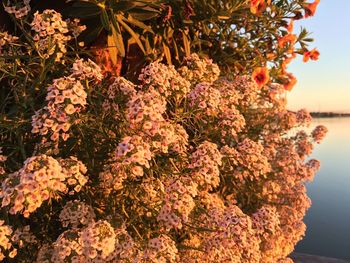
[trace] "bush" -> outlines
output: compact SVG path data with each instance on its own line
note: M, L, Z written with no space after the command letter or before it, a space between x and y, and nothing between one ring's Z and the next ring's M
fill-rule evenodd
M310 124L311 116L304 110L293 112L287 110L285 94L291 83L280 81L285 74L286 61L299 52L307 59L317 59L317 51L306 51L305 34L298 37L281 29L284 12L298 18L302 8L308 16L314 13L315 4L308 5L302 1L280 1L269 3L262 1L221 1L216 13L211 6L217 2L192 1L159 3L137 1L73 2L68 16L93 10L103 23L94 25L105 29L106 43L111 39L116 42L119 54L109 45L110 68L98 57L89 56L97 43L85 46L79 36L85 30L91 34L93 28L81 25L78 19L65 19L59 12L50 9L31 13L29 1L17 1L15 6L5 8L15 21L14 33L0 32L1 111L0 126L1 141L0 170L2 184L0 194L2 205L0 216L0 257L8 261L21 262L291 262L288 256L305 233L303 218L310 203L303 183L311 180L319 167L319 161L306 159L315 144L323 138L327 130L321 125L309 134L303 129ZM142 69L138 70L122 51L121 44L128 32L142 50L149 33L156 38L163 29L175 28L177 33L183 30L177 25L184 16L189 19L181 22L188 31L178 37L183 41L182 55L176 55L177 46L168 46L169 36L149 47L156 56L141 55L148 63L141 62ZM219 41L213 35L216 27L233 35L232 42ZM236 35L242 29L241 25L260 31L256 36ZM274 64L266 65L270 51L277 53ZM264 37L269 38L279 46L265 47ZM118 67L134 78L127 79L119 75ZM203 49L199 42L212 42L212 47ZM232 54L231 62L220 60L225 54ZM301 49L291 52L296 40L301 44ZM266 53L260 56L253 56L258 47ZM212 10L207 17L200 15L206 8ZM261 23L269 24L273 32L267 27L262 31ZM168 65L159 59L163 52ZM121 24L124 28L118 37L117 30ZM123 54L124 62L118 66L118 60ZM215 60L206 59L204 54L212 56ZM165 23L157 27L160 18ZM231 43L237 43L237 49L231 47ZM199 52L187 54L188 49ZM143 34L134 32L142 29Z

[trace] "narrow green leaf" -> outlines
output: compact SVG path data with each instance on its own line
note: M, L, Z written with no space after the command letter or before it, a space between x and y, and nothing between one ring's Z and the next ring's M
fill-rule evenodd
M132 30L132 28L124 22L121 15L117 15L117 20L122 26L131 36L136 42L137 44L143 52L145 55L146 53L146 52L144 48L142 43L141 43L139 34L138 34Z
M163 46L164 54L166 58L168 64L171 65L172 65L171 53L169 48L165 42L163 42Z
M102 10L102 11L100 15L100 19L103 27L106 31L110 32L110 24L108 15L106 11L107 10Z
M154 33L154 32L151 27L138 20L134 18L130 15L128 15L128 18L123 17L124 20L127 21L132 24L140 28L146 30L144 31L149 32Z

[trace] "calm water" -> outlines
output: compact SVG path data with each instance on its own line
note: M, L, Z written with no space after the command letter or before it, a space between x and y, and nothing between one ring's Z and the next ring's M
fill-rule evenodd
M321 167L313 182L307 185L309 195L312 200L312 205L305 219L307 227L306 237L297 245L296 251L306 253L338 258L350 260L350 118L323 118L315 119L313 125L324 124L329 130L327 136L320 145L316 145L314 153L312 157L321 161Z

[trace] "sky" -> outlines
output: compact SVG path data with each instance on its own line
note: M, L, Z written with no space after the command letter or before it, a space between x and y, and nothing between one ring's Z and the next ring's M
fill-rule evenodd
M301 56L293 61L287 70L291 72L297 77L298 82L294 88L288 95L288 108L294 110L305 108L311 111L321 111L350 112L350 12L350 0L321 0L316 13L314 17L298 21L295 25L295 31L299 30L301 25L307 28L311 35L315 40L310 46L310 50L315 47L319 50L321 54L318 61L311 61L303 64Z

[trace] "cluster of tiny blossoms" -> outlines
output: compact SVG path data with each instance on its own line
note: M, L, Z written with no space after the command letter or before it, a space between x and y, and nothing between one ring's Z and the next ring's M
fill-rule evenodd
M72 226L70 227L76 228L81 225L86 225L94 221L95 215L95 214L92 207L84 203L77 200L73 200L75 201L69 201L64 207L61 211L59 217L62 224L65 227Z
M64 77L59 79L55 79L53 84L47 88L48 92L47 97L46 95L47 106L37 111L32 118L32 133L38 133L43 136L50 135L50 139L53 141L57 141L61 138L66 141L69 137L69 133L68 132L72 124L75 124L79 119L77 116L82 109L86 106L86 99L87 95L81 82L71 77Z
M5 253L9 252L9 255L7 255L11 258L13 258L16 256L17 252L17 250L16 249L12 247L11 239L12 233L13 232L11 226L5 225L3 220L0 220L0 261L4 260L6 256L5 255L4 253L7 252ZM8 251L11 250L11 252Z
M65 142L69 137L69 130L71 126L80 122L79 113L84 109L87 104L87 95L85 88L82 84L82 81L87 80L94 82L102 81L102 75L101 70L92 60L85 61L81 60L76 60L72 67L72 73L69 77L64 77L54 80L52 85L48 86L46 99L47 105L35 112L35 115L32 116L32 133L38 133L42 136L49 136L50 140L57 143L61 137Z
M49 58L50 56L54 55L55 61L60 62L65 62L61 60L67 51L67 47L68 41L72 40L72 37L68 23L62 19L62 15L54 10L44 10L42 14L37 11L34 15L34 19L31 23L31 29L35 32L33 36L37 49L38 53L45 59ZM75 26L74 28L73 34L75 35L79 33L79 31L84 31L85 27L84 26L80 26L78 32Z
M82 229L74 229L63 232L53 244L52 247L48 246L44 246L38 255L37 262L57 262L61 263L66 262L91 262L100 263L105 262L106 258L115 250L116 235L112 226L106 221L100 220L96 222L92 222Z
M11 47L12 48L13 48L18 40L19 38L10 34L7 32L1 32L0 30L0 55L11 55L12 53Z
M166 228L182 228L182 222L186 223L189 219L189 215L195 206L194 199L193 199L197 194L197 184L193 182L190 178L182 178L182 181L178 180L179 179L170 180L169 185L165 188L166 192L164 200L165 203L162 207L158 215L157 220L164 222Z
M246 179L252 180L260 180L260 178L266 177L268 172L270 172L271 168L269 164L266 156L264 156L263 151L264 150L263 146L259 143L246 138L242 142L238 143L236 147L232 148L227 146L225 146L221 149L221 153L225 156L226 161L230 161L229 168L232 169L232 175L238 179L238 181L242 182ZM235 167L239 167L239 169L235 169Z
M260 262L259 244L260 240L258 239L254 230L251 218L248 215L244 214L238 206L232 205L222 209L217 207L209 209L207 217L203 215L203 226L210 229L215 229L215 231L210 232L202 241L202 246L205 250L205 254L201 256L204 262L225 262L242 263L244 262L249 263Z
M85 165L73 157L56 159L46 155L35 156L28 159L19 171L4 176L0 197L4 208L9 208L10 218L15 214L21 221L21 215L37 221L41 211L48 211L41 205L46 201L67 195L59 202L53 202L53 212L46 214L51 222L60 222L54 232L40 230L37 244L31 232L38 234L36 229L19 230L15 239L11 239L12 232L6 232L0 253L10 252L12 247L19 248L18 258L24 246L19 244L20 235L32 247L41 247L39 251L35 248L31 259L41 263L64 262L176 263L181 262L290 263L288 256L305 233L303 218L310 204L304 183L312 179L319 166L319 161L305 159L312 149L312 143L319 142L327 131L322 125L309 134L300 130L311 121L310 115L304 110L295 113L287 110L281 86L273 84L257 85L250 76L238 76L231 80L221 77L218 66L193 54L177 72L174 67L155 62L143 69L136 85L120 76L105 82L99 67L91 61L76 60L68 76L56 79L49 88L44 106L33 117L33 133L38 133L45 138L49 135L52 141L66 140L74 132L79 146L57 152L59 157L89 142L90 136L81 136L80 132L85 126L70 128L82 119L87 123L98 111L102 116L96 130L96 139L101 138L100 146L93 141L93 154L78 151L77 156L89 165L92 177L85 191L79 192L87 182ZM97 92L87 92L90 83L99 84ZM70 140L56 146L69 145L75 140ZM299 129L294 133L288 132L295 127ZM41 236L52 238L51 242Z
M219 167L221 163L222 156L218 149L216 144L206 141L199 145L196 149L196 151L191 154L189 167L191 170L191 175L194 181L200 186L206 189L210 190L218 186L220 182L220 174Z
M185 65L179 69L179 71L182 77L183 77L189 81L193 84L204 83L202 82L213 83L220 75L220 70L218 66L210 59L202 59L196 54L191 54L190 56L186 58L185 63Z
M79 161L72 157L67 159L63 159L61 163L57 160L49 156L43 155L28 158L24 163L24 166L18 171L9 175L2 183L0 197L2 200L2 207L12 206L9 210L10 214L22 213L24 217L29 217L29 215L35 211L46 201L52 198L56 199L62 194L70 192L70 193L79 192L82 186L86 183L86 178L82 175L87 172L85 166ZM70 187L74 187L74 190L69 191Z
M124 180L128 178L133 179L143 176L145 168L150 168L149 162L152 157L152 153L150 150L150 145L143 140L140 136L135 135L131 137L129 136L123 138L121 142L119 143L117 148L111 159L111 164L105 166L104 171L100 173L100 179L105 188L110 188L109 185L112 185L115 190L122 188L122 184Z
M189 92L190 84L187 80L180 76L180 74L175 70L174 66L167 66L158 62L154 62L143 68L139 77L141 84L140 86L144 89L155 89L161 94L167 97L171 95L180 97L183 97Z
M4 9L7 13L12 14L17 18L15 19L20 19L28 15L28 14L31 10L30 4L30 0L21 0L19 1L7 1L7 3L4 8ZM10 4L14 4L15 5L10 5Z
M177 257L178 251L175 243L169 236L163 235L160 236L152 239L148 241L147 247L142 254L141 260L140 262L144 263L148 262L152 263L169 262L171 263L178 262L178 255Z
M7 159L7 158L6 156L2 154L2 149L0 146L0 175L1 175L5 174L4 163Z

